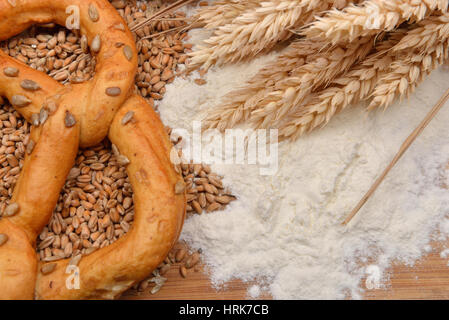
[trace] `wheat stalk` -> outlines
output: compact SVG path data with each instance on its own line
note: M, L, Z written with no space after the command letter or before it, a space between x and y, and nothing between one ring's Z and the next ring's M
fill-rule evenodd
M202 66L206 69L215 64L219 65L238 61L252 57L263 51L268 50L280 41L287 40L291 35L290 29L296 28L310 21L312 16L322 11L329 9L334 2L330 0L272 0L270 1L260 2L260 7L250 9L233 19L232 23L227 24L219 27L215 30L214 35L205 41L203 46L198 46L198 50L190 54L192 58L189 65L189 70L193 70Z
M447 12L448 4L448 0L368 0L363 2L360 6L351 5L347 7L342 11L334 9L323 17L319 17L301 33L309 38L317 38L331 42L334 44L340 42L351 42L362 36L371 36L383 31L391 31L404 21L413 22L421 21L433 11L438 10L444 13Z

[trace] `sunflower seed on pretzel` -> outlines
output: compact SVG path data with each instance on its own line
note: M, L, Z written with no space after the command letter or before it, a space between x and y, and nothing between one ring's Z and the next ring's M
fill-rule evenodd
M45 123L48 118L48 112L45 108L41 108L39 115L39 122L42 126Z
M133 119L134 113L133 111L129 111L123 116L122 121L122 125L125 125Z
M175 194L180 194L184 192L185 188L185 183L182 181L178 181L175 185Z
M12 105L16 106L17 107L24 107L28 105L32 102L30 99L25 96L21 95L13 95L11 101Z
M120 154L120 153L116 145L115 144L111 144L111 149L113 153L115 156L119 156Z
M131 61L133 57L133 53L131 47L129 45L125 45L123 48L123 52L128 61Z
M29 156L33 151L35 146L35 142L32 140L30 140L27 145L26 150L26 151Z
M92 41L91 46L91 51L95 53L98 53L100 51L101 45L101 39L99 35L96 35Z
M5 67L3 70L3 72L6 76L11 77L17 77L19 73L19 69L12 67Z
M117 155L117 161L120 165L125 166L129 164L130 162L130 161L127 157L123 155L119 155L118 157Z
M88 12L89 18L92 20L90 21L97 22L99 19L99 14L97 9L93 3L91 3L92 4L89 4Z
M70 78L70 83L82 83L86 80L84 78L75 76L75 77Z
M93 246L91 247L86 249L86 252L85 250L84 255L87 255L85 256L89 255L98 249L99 248L97 248Z
M74 256L70 259L69 264L70 265L78 266L79 263L82 257L82 256L83 255L79 254L75 256Z
M48 100L50 101L47 101L46 105L46 109L47 109L50 115L52 115L57 109L57 104L52 100Z
M36 91L40 89L41 88L40 85L36 82L32 80L28 79L23 79L20 84L23 89L31 91Z
M10 203L5 209L4 214L3 212L3 217L10 217L16 215L19 211L20 208L18 203Z
M41 273L45 275L52 273L55 269L56 267L56 263L50 263L43 265L41 268Z
M125 31L125 26L121 23L114 25L114 28L118 30Z
M108 96L119 96L121 93L121 89L118 87L108 87L105 91Z
M65 117L64 122L65 120L65 126L69 128L74 126L76 124L76 120L74 116L69 112L71 111L66 110Z
M31 116L31 124L36 127L39 126L40 122L39 118L39 114L37 113L33 113Z
M83 53L87 53L88 51L88 42L87 37L86 35L82 35L80 41L80 45Z

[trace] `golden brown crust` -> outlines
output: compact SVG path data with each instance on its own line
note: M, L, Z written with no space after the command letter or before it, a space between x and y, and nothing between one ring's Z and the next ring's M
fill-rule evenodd
M59 196L59 193L63 186L70 170L73 166L78 148L79 134L79 124L67 129L64 123L65 111L63 108L59 108L55 114L48 119L44 125L38 128L33 128L30 138L36 144L31 154L26 157L21 172L20 176L15 187L11 201L20 204L20 213L8 219L24 230L33 245L37 236L45 226L50 218Z
M34 284L36 279L37 263L35 250L28 240L27 236L23 230L6 219L0 219L0 233L8 235L8 241L0 247L0 284L2 289L0 291L0 300L9 300L16 299L25 300L30 300L34 298Z
M101 47L97 55L96 77L86 83L63 86L41 72L36 71L0 52L0 96L6 96L11 102L14 95L22 95L31 100L30 105L15 108L28 120L44 106L53 102L57 107L42 126L32 128L31 138L35 144L31 154L26 156L20 177L16 185L11 202L19 205L19 212L11 217L3 217L0 221L0 233L5 233L10 238L0 249L0 299L31 299L35 290L38 298L49 299L88 299L113 298L150 273L164 258L179 236L185 213L185 193L175 194L175 184L183 180L174 170L169 158L171 145L160 119L144 100L136 96L129 97L137 67L137 55L132 35L114 8L105 0L20 0L14 8L8 0L0 0L0 40L9 38L35 23L55 22L64 26L67 15L65 9L72 4L80 9L81 33L87 36L90 45L97 34L101 38ZM130 161L127 170L134 190L135 220L133 226L127 235L110 246L101 249L82 259L80 263L80 289L71 290L66 285L68 260L58 261L55 271L44 276L38 267L34 248L37 235L48 221L56 204L60 190L74 161L78 147L92 146L104 139L109 130L109 138ZM20 82L26 79L34 80L42 88L36 91L27 91L20 86ZM90 5L95 5L99 13L99 19L96 23L89 18L87 12ZM133 121L125 125L120 124L122 118L127 111L134 111ZM6 66L20 70L17 77L7 76L3 71ZM120 95L108 94L107 88L120 88ZM68 113L74 116L75 122L68 125L66 119Z
M4 245L0 247L0 287L9 289L2 291L1 297L5 299L15 299L22 296L23 300L29 298L29 292L34 292L35 282L29 279L29 272L36 273L36 257L34 249L36 239L41 230L48 222L58 199L59 193L72 166L78 149L80 127L77 123L72 128L67 128L64 121L66 109L60 107L43 125L33 128L29 139L35 144L31 154L25 157L24 163L10 202L19 204L19 210L16 215L9 217L3 217L0 221L3 227L2 233L6 234L10 240ZM22 269L21 276L12 276L10 269ZM15 260L20 256L20 264Z

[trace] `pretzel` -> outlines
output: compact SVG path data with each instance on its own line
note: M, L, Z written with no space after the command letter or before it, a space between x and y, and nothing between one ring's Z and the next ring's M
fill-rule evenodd
M174 169L169 156L171 144L159 117L144 100L131 92L137 67L137 54L132 35L115 9L105 0L0 0L0 41L21 32L33 24L54 22L64 26L67 17L66 8L73 5L79 7L81 35L86 36L92 51L98 55L95 77L86 83L63 86L43 73L30 68L0 51L0 96L6 97L20 114L33 125L23 167L9 204L6 208L0 221L0 299L112 299L145 277L162 262L179 236L185 215L185 189L183 179ZM119 156L127 162L127 172L134 191L135 219L130 231L119 240L86 256L62 260L52 263L38 263L35 251L36 238L48 221L57 202L59 193L74 162L78 148L96 145L107 136L116 147ZM80 289L67 286L67 270L71 266L79 267Z

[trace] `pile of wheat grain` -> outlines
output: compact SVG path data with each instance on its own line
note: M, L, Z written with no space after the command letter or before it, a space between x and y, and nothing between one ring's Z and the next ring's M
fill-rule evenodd
M255 1L227 0L199 10L195 17L196 21L213 30L213 35L191 54L189 69L202 68L206 70L214 64L219 65L249 59L263 52L267 52L280 42L288 44L277 59L260 70L244 87L225 95L223 104L211 110L206 118L206 127L223 130L244 122L256 128L277 128L281 139L294 139L309 131L323 126L338 112L354 103L367 100L368 111L379 107L386 108L396 99L409 95L424 77L448 59L449 27L448 0L406 0L324 1L280 0Z

